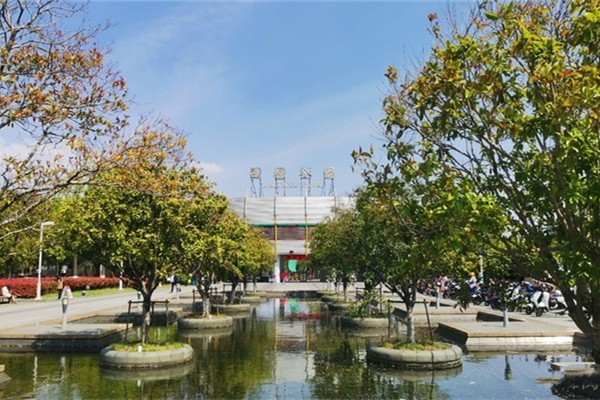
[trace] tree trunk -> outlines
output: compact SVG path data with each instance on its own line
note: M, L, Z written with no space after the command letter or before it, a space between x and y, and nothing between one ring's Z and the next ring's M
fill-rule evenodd
M201 294L202 302L202 316L205 317L209 317L210 315L210 308L211 306L210 301L210 297L205 291L201 291L202 295Z
M148 343L149 339L149 331L151 320L151 312L150 314L151 306L151 296L144 292L142 293L143 297L142 318L142 331L141 335L142 335L141 341L142 345Z
M406 321L407 329L407 334L406 338L407 342L414 343L415 343L416 339L415 338L415 330L413 318L413 313L414 305L410 305L406 304L407 308L407 317Z
M343 289L343 294L344 302L347 302L348 296L347 297L348 282L344 280L342 283Z
M572 290L568 282L560 282L559 287L567 305L569 315L576 325L590 342L592 350L591 354L596 364L600 364L600 309L594 305L600 304L600 296L597 289L591 286L585 278L577 278L575 291Z
M238 281L234 279L232 281L231 293L230 291L228 302L229 304L233 304L235 299L235 293L238 285Z

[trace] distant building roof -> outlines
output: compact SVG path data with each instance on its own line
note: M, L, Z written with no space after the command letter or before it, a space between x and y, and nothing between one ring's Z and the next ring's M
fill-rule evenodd
M332 217L334 214L333 210L336 208L348 208L354 205L354 197L340 197L336 196L328 197L277 197L273 197L253 197L233 198L229 199L231 209L249 224L257 226L274 225L275 221L279 225L315 225L321 222L327 217Z

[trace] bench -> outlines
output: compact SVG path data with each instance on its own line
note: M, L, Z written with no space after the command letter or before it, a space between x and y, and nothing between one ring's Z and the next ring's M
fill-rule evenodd
M5 303L10 303L10 297L0 296L0 304Z

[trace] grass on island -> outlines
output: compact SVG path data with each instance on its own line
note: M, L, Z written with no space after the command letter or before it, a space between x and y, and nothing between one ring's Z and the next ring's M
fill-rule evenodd
M100 296L117 294L135 292L135 290L131 288L124 288L120 290L116 288L109 288L93 289L85 290L85 296L82 290L73 291L73 297L93 297ZM58 298L56 291L41 295L44 300L53 300Z
M417 351L421 350L425 351L440 350L445 350L451 348L451 344L440 342L422 341L413 343L400 340L396 340L391 342L384 342L382 346L387 349L408 350L413 350Z
M178 342L152 343L147 343L142 345L138 342L133 343L114 343L108 347L112 350L118 351L133 352L138 352L141 345L142 352L148 352L168 350L183 348L185 344Z

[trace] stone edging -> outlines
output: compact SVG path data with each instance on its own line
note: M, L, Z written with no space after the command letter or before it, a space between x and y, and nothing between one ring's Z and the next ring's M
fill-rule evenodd
M218 313L233 314L249 313L251 309L250 304L221 304L213 305L213 310L216 310Z
M383 328L387 328L389 324L388 318L357 318L345 316L341 316L341 326L345 328L361 328L366 329Z
M221 315L221 316L210 318L199 318L187 317L179 319L177 323L179 329L191 330L194 329L212 329L227 328L233 326L233 317L226 315Z
M367 360L392 365L401 369L418 370L430 370L454 368L462 365L462 351L460 347L452 344L451 348L442 350L406 350L390 349L379 346L367 346Z
M183 347L174 349L157 351L137 352L123 351L113 350L108 347L103 349L100 353L100 365L107 368L130 369L150 369L159 368L181 364L191 361L193 358L193 347L183 343Z
M246 304L259 304L263 302L265 300L261 297L257 296L245 296L240 299L241 303Z

